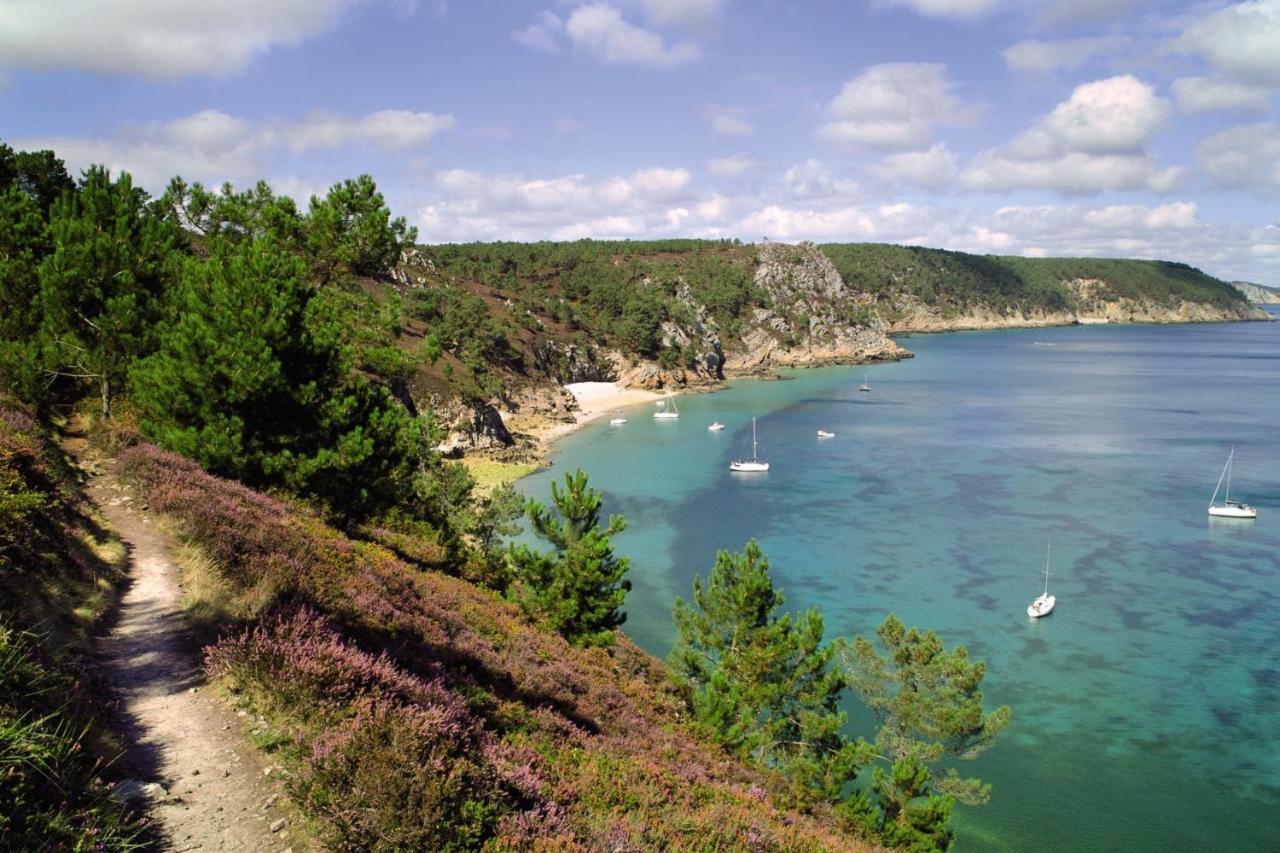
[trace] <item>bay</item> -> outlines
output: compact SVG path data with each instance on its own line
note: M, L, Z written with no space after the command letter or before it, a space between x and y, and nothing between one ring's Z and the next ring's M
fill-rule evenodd
M829 636L869 635L888 611L966 647L988 663L987 700L1013 706L1013 723L992 751L960 767L993 783L991 804L957 810L958 851L1227 851L1280 849L1280 493L1280 322L1181 326L1093 326L918 336L902 340L917 358L890 365L789 371L781 381L739 381L713 394L682 396L678 421L653 421L645 409L632 410L624 427L595 423L561 441L551 468L520 481L521 491L545 501L562 472L581 467L606 495L606 511L625 514L630 526L616 546L633 561L625 630L648 651L665 657L674 638L670 607L676 595L689 599L694 575L707 576L718 551L759 539L789 609L819 607ZM1236 459L1232 493L1259 508L1257 521L1210 519L1205 509L1230 448ZM749 441L752 416L773 470L763 475L730 474L727 467ZM1042 587L1045 545L1052 541L1056 612L1033 623L1024 610ZM851 731L871 735L871 721L850 701ZM705 429L715 419L728 425L722 433ZM857 391L865 375L873 390Z

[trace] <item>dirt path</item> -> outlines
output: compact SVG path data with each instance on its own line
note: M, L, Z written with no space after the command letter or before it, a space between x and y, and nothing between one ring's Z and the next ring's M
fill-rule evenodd
M281 789L278 772L248 740L250 722L208 693L181 607L179 571L170 558L171 541L113 478L103 475L90 480L88 492L104 517L130 550L130 577L115 627L99 645L104 672L117 697L119 720L128 744L124 767L140 784L158 783L165 791L150 788L151 812L159 826L162 850L282 851L312 849ZM128 781L124 787L138 789L139 785Z

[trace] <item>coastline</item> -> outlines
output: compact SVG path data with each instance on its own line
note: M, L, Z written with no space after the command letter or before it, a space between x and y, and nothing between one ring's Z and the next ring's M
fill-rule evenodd
M667 396L695 391L704 392L717 390L722 384L711 387L683 388L662 392L622 387L618 382L580 382L564 385L563 389L572 395L578 408L571 421L538 421L522 423L518 430L533 439L535 444L527 468L512 479L517 479L548 466L556 442L607 413L653 403ZM904 323L900 328L886 328L886 337L893 339L971 331L990 331L1096 325L1192 325L1221 322L1275 321L1277 316L1189 319L1181 317L1170 319L1117 320L1103 317L1041 318L1024 318L1019 322L990 322L922 324L914 327ZM853 366L878 363L874 360L828 362L819 360L806 364L770 365L770 369L733 372L727 379L766 379L777 375L772 368L824 367L839 364Z
M520 425L519 430L533 438L536 446L534 452L537 468L546 467L555 444L559 440L604 415L625 409L632 409L664 399L669 393L638 389L624 388L616 382L580 382L563 385L564 389L573 396L577 409L572 412L573 420L565 421L539 421Z

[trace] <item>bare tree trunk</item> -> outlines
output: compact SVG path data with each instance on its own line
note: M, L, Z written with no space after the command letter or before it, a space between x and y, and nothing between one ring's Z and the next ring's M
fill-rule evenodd
M104 420L109 420L111 416L110 405L110 385L109 378L105 370L101 376L101 390L102 416Z

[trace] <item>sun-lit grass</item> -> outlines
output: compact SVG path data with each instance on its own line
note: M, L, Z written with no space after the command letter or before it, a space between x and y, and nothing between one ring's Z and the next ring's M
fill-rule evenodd
M507 462L479 457L464 457L458 464L464 465L476 483L477 492L487 494L500 485L513 482L538 470L539 466L535 464Z

